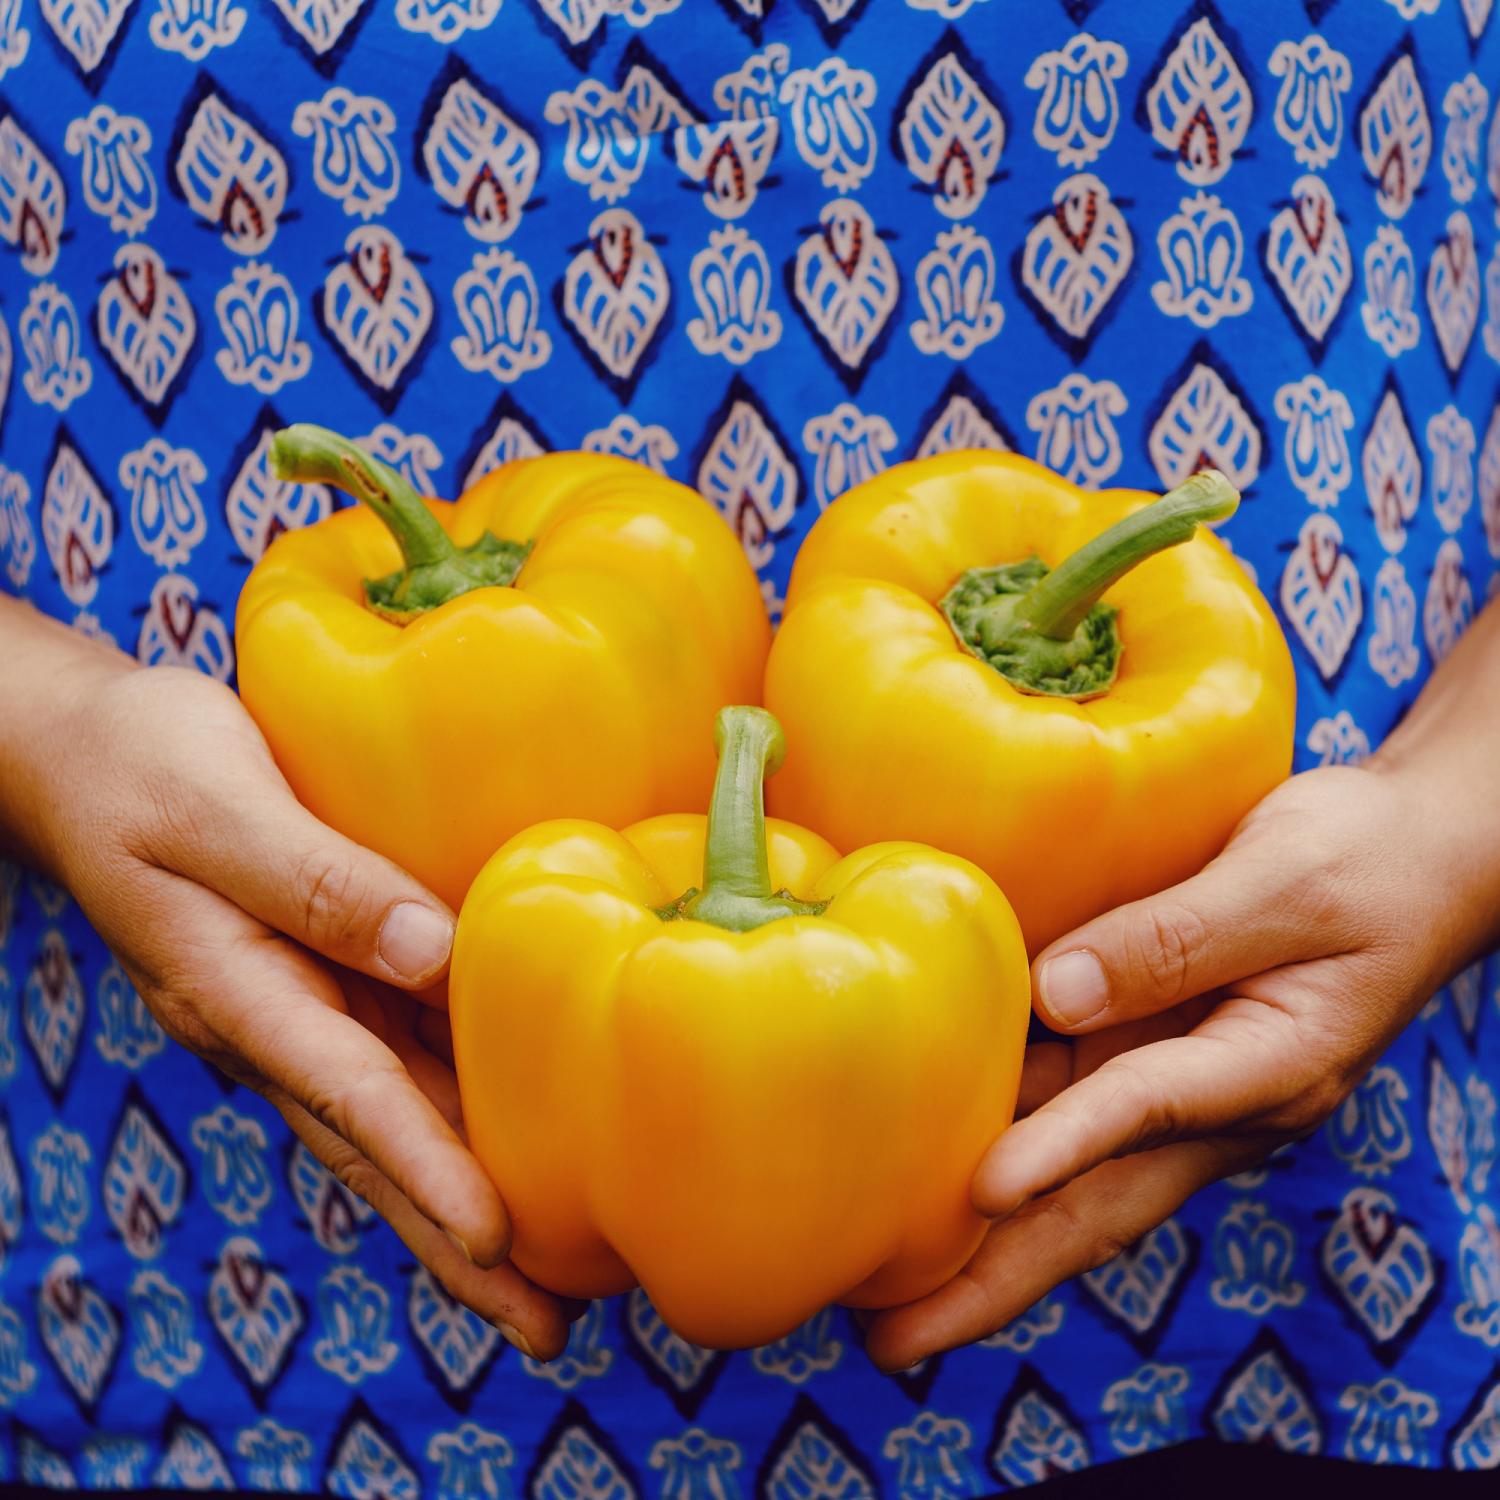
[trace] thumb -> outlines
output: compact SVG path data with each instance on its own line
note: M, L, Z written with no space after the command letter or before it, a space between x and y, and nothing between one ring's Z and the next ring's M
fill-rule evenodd
M397 865L329 828L300 805L284 782L272 779L240 786L233 798L219 798L212 809L193 809L195 816L178 821L192 830L154 851L160 863L229 899L250 915L338 965L406 989L426 988L441 978L448 964L455 926L454 915L446 905Z
M1198 875L1159 894L1111 911L1049 945L1033 964L1033 991L1039 1016L1056 1031L1078 1034L1146 1017L1281 964L1315 956L1326 936L1296 894L1299 883L1284 859L1274 860L1258 848L1232 845Z

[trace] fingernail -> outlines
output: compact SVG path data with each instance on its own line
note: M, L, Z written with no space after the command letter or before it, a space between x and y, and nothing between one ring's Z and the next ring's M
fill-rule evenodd
M1075 1025L1093 1018L1107 1006L1109 998L1108 980L1099 959L1090 950L1074 950L1049 959L1042 965L1038 975L1039 997L1044 1008L1059 1021L1067 1025Z
M505 1322L497 1319L493 1324L505 1340L513 1347L528 1357L536 1358L534 1351L524 1336L519 1330Z
M447 1237L463 1255L470 1264L474 1264L473 1257L464 1240L450 1229L444 1228L444 1233Z
M429 977L447 961L452 946L454 925L448 916L418 902L402 901L392 907L381 925L378 941L379 957L401 978L414 982Z

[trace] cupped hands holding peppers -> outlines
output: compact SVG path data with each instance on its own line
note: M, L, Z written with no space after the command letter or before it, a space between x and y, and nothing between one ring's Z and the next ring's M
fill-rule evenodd
M765 685L790 746L770 799L806 827L761 820L760 778L782 755L774 720L749 708L722 719L717 791L708 728L721 704L756 699L768 636L753 577L726 527L692 494L620 461L577 454L507 466L451 507L418 499L393 471L321 429L297 428L277 439L282 472L345 487L365 505L275 543L246 586L238 621L242 688L280 767L228 694L182 673L151 672L5 603L0 644L0 711L0 839L71 887L171 1034L268 1094L323 1160L372 1201L455 1294L542 1357L562 1347L565 1310L521 1273L567 1295L600 1295L642 1277L671 1321L709 1343L765 1339L833 1297L871 1308L870 1355L891 1368L994 1331L1051 1287L1132 1242L1198 1189L1316 1126L1446 977L1500 935L1500 615L1490 606L1371 763L1290 779L1291 669L1272 615L1227 552L1197 527L1234 507L1220 479L1204 475L1151 508L1136 494L1086 496L1023 459L967 454L894 469L829 509L805 544ZM1026 963L1014 920L991 875L1014 905L1032 954L1035 1008L1071 1041L1030 1050L1013 1127ZM464 906L454 981L454 1037L467 1108L460 1119L443 1006L452 914L481 864L501 845ZM514 1267L505 1210L462 1135L517 1211Z

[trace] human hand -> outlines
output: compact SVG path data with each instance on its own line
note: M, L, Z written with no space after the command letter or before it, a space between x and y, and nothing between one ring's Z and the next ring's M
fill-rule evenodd
M452 912L403 871L318 822L296 802L250 718L230 690L195 673L172 668L139 669L90 645L87 656L66 658L29 727L22 849L70 889L168 1035L269 1099L323 1164L378 1211L444 1286L526 1352L551 1358L567 1340L565 1309L506 1264L510 1230L499 1195L463 1142L456 1081L447 1058L444 980L453 930Z
M1034 1047L1028 1056L1019 1119L993 1146L976 1173L971 1194L978 1210L996 1221L968 1266L936 1293L870 1319L866 1349L879 1366L893 1370L1002 1328L1058 1283L1107 1261L1162 1221L1202 1186L1248 1167L1322 1123L1443 981L1500 935L1497 808L1479 809L1411 758L1309 772L1284 783L1249 815L1222 854L1193 880L1100 917L1047 948L1032 966L1037 1009L1049 1025L1080 1040Z

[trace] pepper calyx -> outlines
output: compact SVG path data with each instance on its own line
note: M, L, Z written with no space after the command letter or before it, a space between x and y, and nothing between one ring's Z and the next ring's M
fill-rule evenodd
M531 550L532 543L503 540L488 532L466 547L455 544L408 481L395 469L340 435L315 424L297 423L273 433L268 464L276 478L294 482L322 482L332 485L369 507L389 529L402 552L403 567L381 578L363 580L367 604L374 613L400 626L473 589L512 585Z
M985 661L1021 691L1082 701L1106 693L1118 675L1122 652L1116 609L1101 602L1103 594L1126 573L1153 554L1190 540L1199 525L1233 515L1240 495L1221 472L1210 469L1195 474L1173 491L1117 522L1050 570L1038 556L997 567L975 568L962 573L939 604L963 649Z

